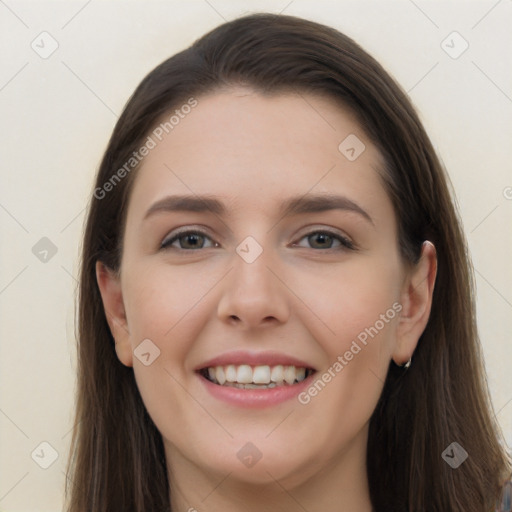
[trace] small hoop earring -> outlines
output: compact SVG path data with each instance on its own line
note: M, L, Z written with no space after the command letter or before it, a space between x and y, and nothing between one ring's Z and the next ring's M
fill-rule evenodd
M404 371L408 369L411 365L412 357L404 364L400 365L399 366L404 369Z

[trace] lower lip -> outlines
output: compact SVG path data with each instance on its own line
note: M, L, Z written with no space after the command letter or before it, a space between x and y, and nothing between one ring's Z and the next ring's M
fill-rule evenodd
M217 399L239 407L256 408L264 408L279 404L295 397L303 391L310 385L311 379L315 374L315 372L299 383L291 385L283 385L259 390L257 389L241 389L229 386L223 386L215 384L200 374L198 376L208 391Z

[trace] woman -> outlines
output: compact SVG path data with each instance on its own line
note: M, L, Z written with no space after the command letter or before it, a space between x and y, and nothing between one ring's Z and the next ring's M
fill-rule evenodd
M351 39L329 27L294 17L258 13L222 25L156 68L138 86L117 123L99 169L85 232L79 302L79 367L76 423L69 463L68 511L286 510L363 511L505 511L511 466L488 395L475 322L473 281L464 238L441 165L409 99L383 68Z

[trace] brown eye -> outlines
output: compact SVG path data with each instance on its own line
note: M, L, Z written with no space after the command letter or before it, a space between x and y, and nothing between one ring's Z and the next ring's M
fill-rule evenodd
M314 231L304 236L301 240L306 239L312 248L327 250L332 250L355 249L354 244L348 239L340 234L328 231ZM337 245L332 245L337 242Z
M204 246L205 240L212 240L206 234L200 231L183 231L176 234L171 237L164 240L161 245L161 249L167 249L190 250L206 248ZM179 242L179 247L172 247L175 242ZM218 244L213 244L212 247L217 245Z

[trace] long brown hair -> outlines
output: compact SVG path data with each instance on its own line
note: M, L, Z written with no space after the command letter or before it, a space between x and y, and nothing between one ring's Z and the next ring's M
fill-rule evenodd
M423 240L431 240L437 249L438 271L430 319L413 356L413 365L405 373L391 361L383 391L369 424L367 468L371 500L376 511L487 512L495 505L502 483L511 471L511 463L492 409L475 322L474 283L466 242L450 191L448 178L408 97L377 61L347 36L330 27L295 17L262 13L243 17L219 26L151 71L141 82L127 104L116 125L98 171L94 196L91 200L84 237L78 304L78 372L75 429L68 463L67 512L170 511L167 470L161 436L145 409L131 368L124 367L117 358L96 280L95 265L98 259L114 270L119 269L127 207L137 166L112 183L105 198L102 188L143 143L159 118L189 99L234 84L247 85L264 94L295 91L325 94L353 112L386 161L381 174L397 215L401 251L405 262L416 263ZM470 455L456 470L443 460L442 452L455 441Z

